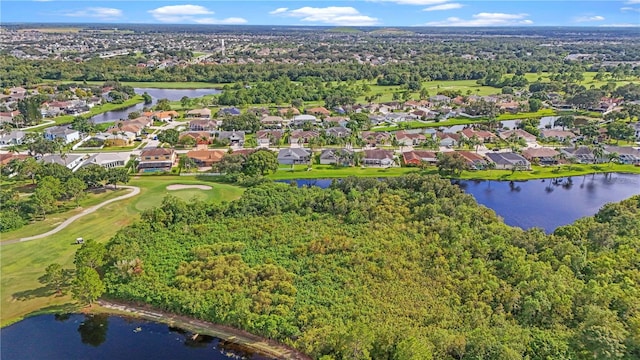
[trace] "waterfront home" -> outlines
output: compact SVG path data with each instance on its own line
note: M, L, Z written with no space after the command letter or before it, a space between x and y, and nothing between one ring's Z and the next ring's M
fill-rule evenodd
M320 164L327 165L331 165L352 166L354 163L354 154L353 150L345 149L324 149L319 156Z
M516 153L510 152L490 152L485 154L486 158L495 165L495 169L510 170L531 170L531 163L525 158L521 155Z
M513 136L517 139L524 139L526 143L531 144L536 143L537 139L534 135L529 133L524 130L520 129L512 129L514 130L501 131L498 135L501 139L506 140Z
M176 154L173 149L163 148L152 148L150 149L143 149L139 157L138 170L143 172L150 171L169 171L176 161Z
M66 126L56 126L45 129L44 133L44 137L49 140L61 139L63 143L67 144L71 143L80 139L80 135L79 131L70 128Z
M522 151L522 155L528 160L533 163L536 163L542 165L553 165L558 163L557 158L559 156L559 152L551 148L546 148L542 147L540 148L527 148Z
M637 122L631 123L628 125L633 129L634 133L634 136L636 140L640 141L640 121L635 121Z
M488 131L482 130L476 130L470 127L462 130L460 133L462 137L467 139L471 139L475 136L481 143L492 143L497 139L496 135Z
M540 131L540 138L549 141L565 142L566 140L570 140L577 137L573 132L555 129L544 129Z
M485 168L487 164L486 159L482 155L469 151L455 151L465 159L467 166L470 170L480 170ZM442 153L446 155L450 153L448 153Z
M279 164L289 165L302 164L309 164L311 157L311 152L305 149L301 148L287 148L285 149L280 149L277 158Z
M585 146L580 146L578 147L568 147L560 149L560 153L565 155L567 158L572 159L576 162L583 164L592 164L596 162L602 162L602 158L598 160L600 161L596 161L593 151L589 147Z
M447 148L457 147L460 141L460 135L458 134L442 132L436 132L435 135L438 141L440 146L449 147Z
M421 164L426 163L434 166L437 162L437 153L430 151L412 150L414 151L403 152L402 154L405 165L411 165L418 166Z
M408 146L412 146L419 145L425 142L427 138L424 134L420 133L411 132L403 131L397 131L395 134L396 139L401 145Z
M362 162L362 164L366 166L385 167L390 167L395 165L394 156L394 152L391 150L373 149L375 150L364 150L364 156Z
M640 164L640 149L635 148L631 147L609 146L605 146L605 154L617 153L619 158L617 162L624 164Z

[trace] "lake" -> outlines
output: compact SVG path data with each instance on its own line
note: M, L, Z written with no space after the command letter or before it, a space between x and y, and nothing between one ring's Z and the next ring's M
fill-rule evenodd
M567 178L533 180L517 182L501 181L455 181L463 190L474 197L478 203L492 209L503 218L506 224L526 229L537 227L544 229L548 233L553 232L557 227L569 224L582 217L594 215L605 204L611 202L618 202L640 193L640 175L634 174L617 174L598 174ZM325 189L332 183L331 179L300 179L295 180L298 186L318 186Z
M170 89L148 88L134 88L136 94L142 94L146 92L153 98L153 104L159 99L168 99L171 101L177 101L186 96L190 98L197 98L206 95L219 94L222 90L212 89ZM108 122L113 122L122 119L127 119L129 113L135 111L141 111L146 106L150 106L143 103L140 103L125 109L111 111L93 116L90 120L97 124Z
M40 315L31 317L2 329L0 351L3 360L54 359L213 359L246 359L263 360L270 359L241 348L237 345L214 337L199 335L193 339L193 333L161 324L135 319L104 315L74 315Z

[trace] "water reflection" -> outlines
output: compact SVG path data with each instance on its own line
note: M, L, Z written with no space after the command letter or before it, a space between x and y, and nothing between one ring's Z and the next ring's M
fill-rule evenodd
M104 314L97 314L95 315L85 315L84 321L78 326L77 330L80 335L82 343L96 347L97 347L106 341L108 328L108 316Z

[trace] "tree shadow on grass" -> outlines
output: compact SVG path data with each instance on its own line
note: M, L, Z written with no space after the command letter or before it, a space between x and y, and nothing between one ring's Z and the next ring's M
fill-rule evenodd
M43 297L47 297L55 294L54 290L47 286L43 286L35 289L26 290L14 293L12 296L15 300L22 301L30 300L36 298Z

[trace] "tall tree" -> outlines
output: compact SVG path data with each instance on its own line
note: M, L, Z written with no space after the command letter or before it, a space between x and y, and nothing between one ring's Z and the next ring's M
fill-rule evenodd
M87 304L91 306L106 290L105 286L98 273L94 268L84 266L77 268L75 278L72 285L72 297L83 304Z

